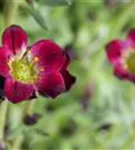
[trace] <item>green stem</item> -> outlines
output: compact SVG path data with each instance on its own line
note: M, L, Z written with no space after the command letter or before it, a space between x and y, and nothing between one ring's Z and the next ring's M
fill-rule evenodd
M8 105L8 101L6 100L4 100L0 105L0 141L3 141L4 139L4 130L6 119L7 109Z
M34 106L36 101L37 100L33 99L27 103L26 104L24 107L24 109L22 115L22 119L27 115L32 115L33 113Z
M15 19L17 15L18 8L20 1L18 0L5 0L4 14L4 18L5 26L6 27L14 23Z
M9 26L9 25L13 24L16 16L19 4L19 1L13 0L5 0L4 3L5 1L4 8L4 19L5 27ZM7 100L3 101L0 105L0 140L3 141L4 139L4 130L6 122L7 115L8 105L8 101Z
M19 136L15 139L13 144L11 150L21 150L21 148L20 148L23 141L23 138L25 138L21 135Z

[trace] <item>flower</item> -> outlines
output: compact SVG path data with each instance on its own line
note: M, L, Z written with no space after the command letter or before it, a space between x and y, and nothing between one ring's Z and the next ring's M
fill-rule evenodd
M27 44L28 40L26 32L19 26L15 25L12 25L6 29L3 34L2 39L2 47L0 47L0 75L4 77L5 79L4 87L4 91L5 95L10 102L17 103L26 100L32 97L37 92L44 96L48 96L52 98L56 97L60 94L64 92L69 90L75 81L75 77L72 76L67 70L67 68L70 63L70 59L68 55L63 51L63 49L51 40L47 39L38 41L31 46L28 47Z
M95 88L95 84L92 82L90 82L86 87L84 90L84 91L81 97L81 100L80 100L82 108L84 111L88 109L90 101L92 100L93 95Z
M108 60L112 65L114 69L114 75L118 78L122 80L128 80L134 83L135 83L135 28L132 28L128 33L126 40L118 40L120 39L113 40L106 45L106 52Z
M24 124L30 126L31 125L35 125L39 120L41 116L41 115L37 113L33 113L32 115L28 115L24 116L23 120Z

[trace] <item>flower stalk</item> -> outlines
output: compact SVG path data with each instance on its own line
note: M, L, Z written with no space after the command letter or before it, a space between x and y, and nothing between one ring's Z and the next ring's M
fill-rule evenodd
M20 3L21 2L16 0L12 0L8 1L10 0L5 0L4 11L4 21L5 27L7 27L12 24L13 24L15 19L17 16L18 7Z
M19 1L13 0L5 0L4 9L4 23L5 27L9 26L9 25L13 24L16 17L17 12L19 4ZM4 140L4 130L6 122L6 119L8 115L7 116L8 108L8 100L5 99L0 105L0 142L2 143Z
M8 106L8 102L9 101L5 100L0 104L0 141L3 141L4 139L4 130L6 119L7 110Z

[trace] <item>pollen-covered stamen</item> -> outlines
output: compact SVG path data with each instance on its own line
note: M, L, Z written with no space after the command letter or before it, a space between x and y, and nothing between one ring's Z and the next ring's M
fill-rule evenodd
M135 74L135 52L133 53L131 53L127 59L126 61L127 67L130 72Z
M27 60L28 59L18 59L20 60L15 60L10 63L10 71L13 78L18 81L25 83L33 83L37 78L37 73L34 68Z

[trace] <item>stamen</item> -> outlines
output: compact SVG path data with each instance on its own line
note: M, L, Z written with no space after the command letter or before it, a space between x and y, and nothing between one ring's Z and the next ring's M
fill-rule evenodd
M130 72L131 73L135 74L135 51L132 49L128 49L130 50L125 51L122 56L122 61L124 68Z
M41 68L40 70L41 72L44 71L44 68Z
M37 62L39 61L39 58L38 57L34 57L34 61Z

